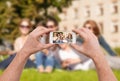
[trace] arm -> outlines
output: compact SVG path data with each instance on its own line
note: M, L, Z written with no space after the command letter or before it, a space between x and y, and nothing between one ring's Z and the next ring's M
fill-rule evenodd
M64 68L64 69L68 67L70 65L80 63L82 61L78 58L74 59L68 58L70 59L67 59L63 61L62 62L62 68Z
M38 39L44 34L49 32L53 30L52 29L48 29L39 27L37 27L34 31L29 34L31 35L29 35L27 40L23 47L18 53L11 63L8 67L3 73L0 77L0 81L19 81L20 77L21 74L25 64L30 55L38 51L40 51L49 47L54 46L51 44L44 44L40 43Z
M108 64L106 59L105 59L104 55L102 55L103 53L102 52L100 56L97 57L97 56L95 58L93 58L93 61L94 61L98 75L99 78L99 81L117 81L117 79L116 78ZM99 53L100 54L100 53Z
M14 45L15 49L13 50L1 51L0 54L5 55L12 55L16 53L18 51L14 50L16 49L16 46L18 46L16 40L15 41Z
M15 40L14 47L16 49L13 50L0 51L0 55L11 55L16 53L17 51L15 50L18 49L18 45L19 46L17 42L17 40Z
M114 56L118 55L113 51L109 45L102 36L99 36L98 39L99 43L108 53L109 54L113 56Z
M0 79L0 81L19 81L22 70L23 69L27 59L27 57L26 57L24 52L22 51L18 53L12 62L9 66L4 72L1 76ZM13 76L14 76L14 77L13 78Z
M81 61L81 59L79 58L75 58L77 59L66 59L66 61L67 61L69 65L74 64L80 63Z
M67 68L69 65L66 61L62 61L61 64L63 69L67 69Z
M117 81L117 80L111 69L108 64L104 56L103 52L102 52L100 47L96 36L90 31L87 29L83 28L78 30L72 30L77 33L82 37L84 41L82 45L80 45L80 46L76 44L72 44L73 49L74 48L79 52L81 52L92 59L93 59L93 60L95 64L99 80L100 81Z
M8 53L8 51L0 51L0 55L7 55Z
M10 55L15 54L10 50L6 50L8 51L0 51L0 55ZM11 52L12 52L12 53L11 54Z

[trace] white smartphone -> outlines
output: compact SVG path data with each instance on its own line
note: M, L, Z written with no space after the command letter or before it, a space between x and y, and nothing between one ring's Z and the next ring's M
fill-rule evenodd
M49 34L50 38L49 36L49 42L52 43L58 44L67 43L76 43L76 34L73 32L64 32L60 31L56 31L54 32L50 32L50 36Z

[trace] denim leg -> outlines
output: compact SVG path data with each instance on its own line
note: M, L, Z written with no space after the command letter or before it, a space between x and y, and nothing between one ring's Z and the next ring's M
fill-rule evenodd
M25 68L36 68L36 65L32 60L28 59L25 65Z
M58 59L54 57L54 61L55 65L54 63L55 68L60 69L61 69L61 64L59 59L58 61Z
M8 66L12 61L16 55L16 54L12 55L11 55L7 58L1 62L0 63L0 69L6 69Z
M117 55L112 49L106 41L101 35L100 37L99 35L98 40L100 44L108 53L109 54L112 56L116 56Z
M45 67L49 66L54 67L54 57L52 55L48 55L47 57L46 55L45 66Z
M38 52L35 54L36 60L36 65L38 69L40 65L43 65L44 61L44 53L42 52Z

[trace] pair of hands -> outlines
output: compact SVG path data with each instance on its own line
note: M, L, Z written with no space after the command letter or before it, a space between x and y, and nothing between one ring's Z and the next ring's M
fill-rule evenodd
M82 45L80 46L79 46L76 44L71 44L71 46L77 50L79 52L81 52L91 58L92 58L96 57L97 53L100 53L101 52L99 44L97 38L92 32L85 28L80 28L82 29L75 29L72 31L80 35L80 37L82 37L84 41ZM38 27L30 33L26 42L21 50L22 51L26 53L28 57L32 54L38 51L40 51L44 49L46 49L50 47L54 46L54 44L44 44L39 41L40 37L41 37L45 34L47 34L52 31L54 31L54 29L50 28L52 29L48 29L43 27Z

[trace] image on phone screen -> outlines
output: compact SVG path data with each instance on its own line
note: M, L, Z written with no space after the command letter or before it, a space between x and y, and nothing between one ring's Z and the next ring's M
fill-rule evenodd
M51 32L50 35L50 41L49 39L50 43L62 44L63 43L75 43L76 41L76 37L75 33L71 32L62 32L58 31L56 32Z

